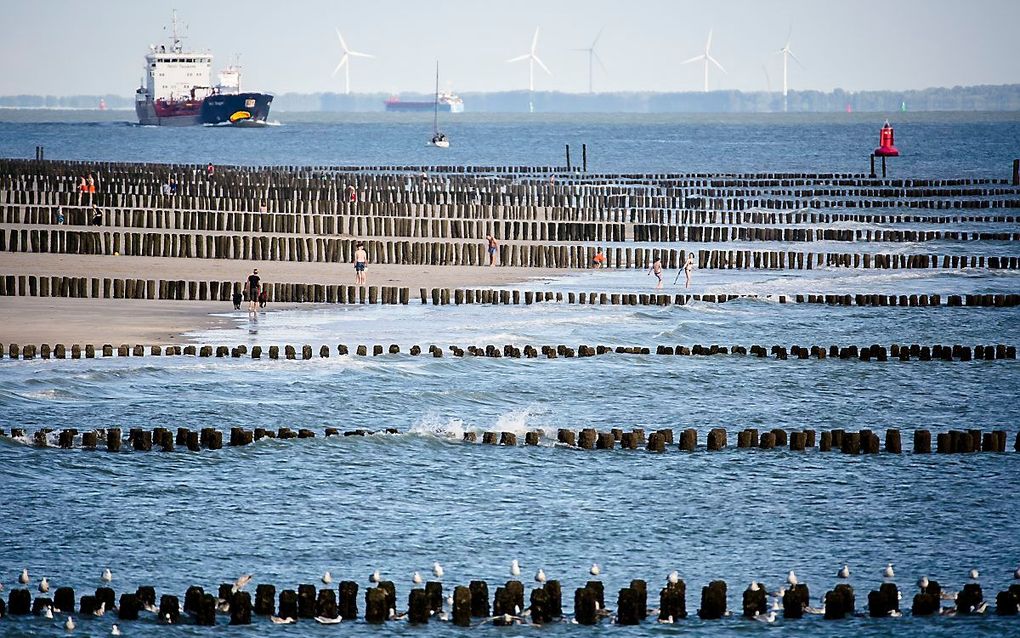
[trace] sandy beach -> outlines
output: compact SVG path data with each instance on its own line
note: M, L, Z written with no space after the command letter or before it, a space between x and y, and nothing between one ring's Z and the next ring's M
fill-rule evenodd
M225 302L9 297L0 297L0 342L7 344L49 343L136 344L180 343L188 340L184 333L231 325L233 319L213 314L233 312L232 306ZM199 279L243 280L256 267L264 283L291 282L354 285L351 264L292 262L266 262L29 253L0 253L0 273L7 275L30 274L40 276L77 275L114 278L137 277L192 280ZM368 285L409 287L415 299L418 288L446 288L500 286L567 274L564 270L498 267L369 265ZM311 304L271 304L269 311L274 312L300 307L307 308Z

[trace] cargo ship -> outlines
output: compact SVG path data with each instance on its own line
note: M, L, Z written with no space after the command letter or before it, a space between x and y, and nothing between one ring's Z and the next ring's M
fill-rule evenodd
M209 53L185 52L177 28L176 11L173 16L170 45L151 46L145 58L145 79L136 92L135 100L136 114L141 125L180 126L228 124L240 126L258 126L266 124L273 96L265 93L241 92L240 69L237 65L230 66L219 73L217 85L212 86L211 77L213 56Z
M435 100L423 101L409 101L401 100L398 96L391 97L384 102L386 111L391 112L425 112L434 111L437 107L439 112L460 113L464 110L463 100L458 96L449 92L442 92L438 94L438 107Z

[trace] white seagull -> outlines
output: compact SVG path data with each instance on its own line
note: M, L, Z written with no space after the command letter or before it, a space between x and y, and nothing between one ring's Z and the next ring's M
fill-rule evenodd
M927 576L925 575L920 578L918 582L918 586L923 590L927 588L929 584L929 580Z
M787 583L792 586L793 585L797 585L799 581L794 571L790 570L787 577Z
M342 620L342 616L338 616L335 618L331 618L318 616L313 619L318 623L326 625L339 624Z
M102 582L107 583L111 582L113 577L110 569L107 568L102 571L101 578Z
M378 569L375 569L369 578L370 582L377 584L381 581L381 577Z
M106 610L105 603L106 602L102 602L98 608L93 611L93 616L100 617L104 615Z
M970 579L974 581L978 581L980 574L978 570L972 568L969 572L968 574Z
M112 625L111 634L113 636L120 636L122 635L120 630L117 624L113 624L115 625Z
M322 583L328 585L332 583L333 581L330 571L326 570L321 578Z
M238 578L235 582L232 587L232 593L236 593L244 589L252 579L252 574L245 574Z
M598 576L601 574L601 570L600 566L596 563L593 563L589 571L589 573L593 576Z
M888 563L883 572L883 576L886 578L894 578L895 574L892 563Z
M276 624L291 624L295 622L295 619L290 617L284 618L276 616L271 616L270 619L271 623Z
M25 585L29 584L30 580L29 573L27 569L23 569L19 577L19 582Z
M535 581L539 583L545 583L547 579L543 569L539 568L535 575Z
M760 587L758 583L758 582L753 580L750 585L749 589L752 591L759 591Z
M848 565L844 564L844 566L840 569L838 573L838 577L842 579L848 579L850 576L850 571Z
M679 575L677 570L673 570L668 576L667 579L670 584L677 584L679 581Z
M75 628L75 624L72 617L68 616L66 621L64 627L66 631L73 631Z
M515 577L520 576L521 572L519 563L517 559L513 559L511 563L510 570L510 574Z
M756 614L753 619L767 623L774 623L776 619L776 615L775 611L772 611L767 614Z
M422 582L422 578L418 571L415 571L412 576L412 583L416 585L420 585Z
M44 609L43 616L48 619L53 619L52 607L47 605Z
M433 572L434 576L438 579L442 579L445 573L443 568L437 560L433 565Z
M49 592L50 587L47 578L43 577L39 584L38 589L41 593L45 593Z

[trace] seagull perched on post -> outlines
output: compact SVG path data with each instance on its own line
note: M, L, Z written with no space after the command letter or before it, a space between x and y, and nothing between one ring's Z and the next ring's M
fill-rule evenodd
M252 579L252 574L245 574L238 578L233 585L231 589L233 594L243 590Z
M589 571L589 573L593 576L598 576L601 574L601 570L600 566L596 563L593 563Z
M792 586L798 584L798 579L794 571L790 570L787 577L787 583Z
M679 575L677 570L673 570L668 576L667 579L669 583L674 585L679 582Z
M412 583L416 585L420 585L422 582L422 578L418 571L415 571L412 576Z
M437 560L433 565L433 572L434 576L438 579L442 579L444 575L444 570L440 563Z
M43 577L39 584L38 589L41 593L45 593L49 592L50 587L47 578Z
M381 582L381 578L380 573L378 569L375 569L369 578L370 582L377 584Z
M322 583L327 585L331 584L333 580L330 571L326 570L321 578Z
M889 562L883 571L883 576L888 579L895 578L895 573L893 567L893 563Z
M543 569L539 568L535 575L535 580L536 582L544 584L547 579Z
M510 573L513 577L517 577L521 575L521 570L517 559L513 559L511 563Z
M27 569L23 569L19 577L19 583L25 585L29 584L30 580L29 573Z
M840 569L838 573L838 577L842 579L848 579L850 576L850 571L848 565L844 564L844 566Z
M112 578L112 574L111 569L107 568L102 571L101 578L102 582L107 583L111 582L113 577Z

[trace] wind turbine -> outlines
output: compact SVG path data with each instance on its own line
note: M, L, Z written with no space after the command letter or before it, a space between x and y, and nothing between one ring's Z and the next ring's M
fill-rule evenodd
M539 34L539 27L536 27L533 37L531 47L528 53L510 59L506 62L511 63L526 60L529 62L529 112L534 112L533 102L534 82L534 64L537 63L548 75L552 76L551 72L536 54L537 43Z
M724 74L726 71L718 61L710 55L710 49L713 33L710 29L704 53L684 61L682 64L687 64L700 61L704 62L704 92L709 92L709 67L710 63L716 65Z
M788 60L791 56L798 64L801 64L800 60L795 56L790 47L792 32L791 28L785 45L777 52L783 56L783 86L782 90L784 113L787 109L788 81Z
M371 58L375 56L368 54L354 51L349 49L338 27L336 31L343 53L342 57L333 72L334 77L341 68L345 69L345 94L350 94L350 58L354 57Z
M573 50L588 53L588 61L589 71L588 76L589 93L593 93L593 62L596 60L604 72L608 73L607 69L595 50L597 43L601 36L604 29L603 27L598 33L596 37L592 42L590 46L586 48L578 48Z

